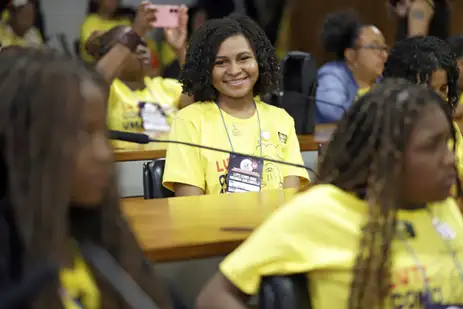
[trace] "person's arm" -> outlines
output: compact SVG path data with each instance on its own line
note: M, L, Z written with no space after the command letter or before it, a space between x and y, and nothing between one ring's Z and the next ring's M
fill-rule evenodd
M197 300L197 309L231 309L246 308L246 302L250 296L258 293L262 277L280 274L286 274L307 273L314 269L315 265L323 260L327 256L322 256L320 247L331 245L321 236L326 228L327 222L317 202L309 197L311 193L304 193L295 198L288 204L282 207L273 214L240 246L224 259L219 268L220 270L206 285Z
M347 102L348 98L346 94L346 88L347 86L343 80L336 74L332 72L321 72L318 77L318 84L316 92L316 104L318 112L323 118L325 122L335 122L342 118L347 105L350 102Z
M175 52L179 62L180 66L184 65L186 53L186 46L188 34L188 8L183 5L180 7L179 18L179 23L178 27L174 28L169 28L164 30L167 43L170 45Z
M205 194L204 190L198 187L182 183L174 183L174 187L175 195L176 197L183 196L196 196L203 195Z
M122 43L117 43L110 49L108 53L99 60L96 65L96 70L103 75L106 81L110 84L120 73L124 64L131 54L136 51L136 46L129 47L132 43L129 44L120 42ZM138 40L141 41L141 38L152 28L151 24L155 21L155 9L149 6L149 2L144 1L139 5L135 19L132 28L133 33L126 33L125 35L126 39L131 34L131 40L136 40L135 36L138 35ZM91 41L87 44L90 45Z
M411 5L408 14L408 36L424 35L424 36L428 35L430 21L434 14L434 10L432 4L429 0L415 0Z
M249 295L247 295L240 290L227 279L221 272L217 272L204 288L202 293L199 296L196 303L196 309L248 309L246 303L249 298Z
M167 149L165 168L163 179L163 185L168 189L175 192L175 196L180 196L203 195L205 192L206 184L204 168L203 167L199 148L170 143ZM174 119L169 137L170 140L186 142L196 144L201 144L200 133L194 122L181 116L184 110L179 112L178 116Z

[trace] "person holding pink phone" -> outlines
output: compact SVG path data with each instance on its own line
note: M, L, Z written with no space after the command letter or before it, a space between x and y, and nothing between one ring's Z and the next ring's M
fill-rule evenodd
M122 26L116 27L101 35L93 41L94 45L88 47L98 61L96 67L111 84L110 94L108 101L108 129L115 130L143 133L153 135L170 130L170 124L177 110L191 103L192 99L186 95L182 95L182 88L178 80L150 76L150 54L143 37L146 32L150 31L157 22L157 8L144 1L139 7L132 27ZM180 62L184 62L187 33L187 23L188 19L187 8L183 6L178 8L178 26L174 28L165 28L166 41L175 50ZM117 142L114 146L122 148L126 146L124 142Z

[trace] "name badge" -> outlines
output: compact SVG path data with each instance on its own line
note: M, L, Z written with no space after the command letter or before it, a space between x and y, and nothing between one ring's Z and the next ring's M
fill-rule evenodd
M228 173L226 181L227 183L227 192L231 193L234 192L259 192L261 187L262 176L263 166L263 159L256 159L236 154L231 154L229 160L228 169Z

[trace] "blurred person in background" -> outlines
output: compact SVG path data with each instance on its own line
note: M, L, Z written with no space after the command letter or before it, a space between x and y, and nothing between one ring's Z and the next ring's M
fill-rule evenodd
M334 53L337 59L323 65L318 71L318 86L316 92L316 100L317 110L316 117L318 123L328 123L338 121L356 99L368 91L381 75L387 58L389 49L380 30L373 25L363 25L354 11L348 10L328 15L325 20L322 33L322 41L326 51Z
M463 35L457 35L449 38L448 41L454 52L455 53L460 74L459 73L458 85L459 95L460 95L459 99L459 103L455 115L455 119L459 119L463 118L463 97L461 94L463 90Z
M132 26L117 26L95 39L95 46L87 46L90 52L98 61L96 65L98 71L102 73L111 85L108 101L108 129L113 130L146 133L155 136L161 132L168 132L173 118L177 111L193 101L189 96L182 94L182 86L177 80L159 77L152 77L148 74L150 71L151 55L143 38L147 32L152 30L152 23L155 19L155 11L146 3L142 3L139 7ZM180 22L178 28L172 29L165 29L166 40L175 51L182 65L184 61L187 35L188 9L183 6L180 10ZM126 143L122 142L115 142L114 146L123 148Z
M392 0L387 3L389 8L398 18L398 25L396 35L396 42L409 36L424 35L434 36L444 40L446 40L450 33L451 17L450 6L448 0Z
M120 200L111 146L107 138L106 115L107 84L102 77L80 61L73 60L47 49L7 47L0 54L0 180L0 292L4 291L30 277L33 272L51 265L55 266L57 276L39 286L35 299L23 299L24 303L14 308L29 309L119 309L128 308L125 300L102 275L81 245L91 243L106 251L148 296L162 309L180 308L172 303L166 285L146 259L121 211ZM0 306L5 305L0 299Z
M88 54L85 48L86 43L92 35L99 35L110 30L115 27L120 26L131 26L135 17L136 12L130 8L121 6L120 0L89 0L88 7L88 14L81 27L79 45L77 49L79 49L80 57L86 62L93 63L96 59ZM150 51L151 55L151 67L153 71L151 75L159 75L161 68L176 59L176 54L165 41L157 42L150 37L150 32L145 33L145 40Z
M8 5L6 10L2 13L2 18L0 22L0 43L2 47L11 46L38 47L43 46L43 37L39 30L34 26L36 21L36 14L37 14L35 1L31 0L12 0Z

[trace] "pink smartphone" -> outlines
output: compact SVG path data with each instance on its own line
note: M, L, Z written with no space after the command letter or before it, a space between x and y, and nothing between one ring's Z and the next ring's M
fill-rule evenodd
M179 23L179 12L180 6L176 5L153 5L149 7L156 9L156 21L152 23L152 26L156 28L174 28L178 27Z

